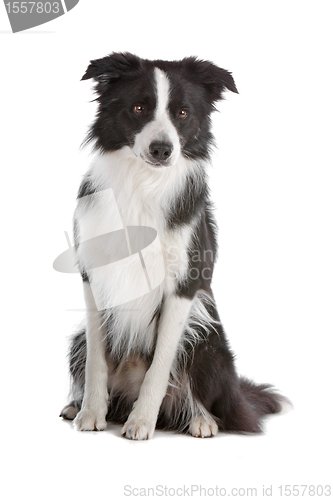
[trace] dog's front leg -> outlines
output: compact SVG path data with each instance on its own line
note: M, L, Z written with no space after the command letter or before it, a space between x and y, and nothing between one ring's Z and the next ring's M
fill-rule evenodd
M181 298L175 295L172 295L166 299L163 307L158 328L156 347L152 363L146 374L140 390L139 396L128 419L123 428L122 432L127 438L139 440L147 439L152 437L156 424L161 403L166 393L169 380L170 370L176 354L178 346L191 305L191 300L185 298Z
M107 388L108 370L105 354L105 350L106 332L102 322L102 315L97 309L89 282L83 282L87 318L86 333L86 341L87 351L85 371L85 387L82 408L74 420L74 425L77 430L104 430L106 427L106 416L108 408L108 392Z

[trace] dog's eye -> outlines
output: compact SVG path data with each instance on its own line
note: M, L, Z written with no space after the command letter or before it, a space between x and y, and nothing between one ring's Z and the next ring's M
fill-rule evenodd
M184 110L181 110L178 114L178 118L179 118L183 119L187 117L187 111L183 109Z
M144 106L138 105L134 108L135 113L139 114L143 114L145 111L145 110Z

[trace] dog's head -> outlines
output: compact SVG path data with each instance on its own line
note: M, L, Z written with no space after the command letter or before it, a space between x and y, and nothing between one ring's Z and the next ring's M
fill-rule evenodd
M238 92L231 73L207 61L201 61L194 57L172 62L156 60L148 61L128 53L114 53L104 58L91 61L82 80L93 78L97 82L96 89L99 106L96 118L86 141L94 140L97 148L105 152L111 152L127 146L131 148L132 153L154 167L171 166L175 164L180 155L193 159L202 158L207 159L212 138L210 130L210 115L214 109L214 103L222 98L223 92L227 89L233 92Z

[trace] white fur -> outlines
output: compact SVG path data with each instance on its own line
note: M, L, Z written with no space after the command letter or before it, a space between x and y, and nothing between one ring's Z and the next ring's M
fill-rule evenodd
M66 405L62 410L60 416L68 420L73 420L77 414L79 410L78 407L70 403L71 404Z
M162 311L156 346L152 363L145 377L141 387L139 396L129 417L123 428L123 432L128 438L140 440L152 437L156 423L160 406L165 395L168 385L170 372L173 361L177 352L178 345L191 307L191 300L172 295L167 298Z
M169 93L170 87L168 78L164 71L160 70L159 68L155 68L155 79L156 85L157 103L154 120L150 121L141 131L136 137L133 150L136 155L148 162L152 160L149 153L149 147L151 143L155 141L164 140L172 144L173 150L168 160L167 165L172 167L177 161L180 154L180 143L177 131L170 119L167 107L169 99Z
M294 408L293 403L292 405L291 401L284 397L281 397L280 404L280 413L284 413L283 414L291 412Z
M215 330L215 326L220 323L212 317L207 310L207 306L212 305L212 298L207 293L200 289L193 298L191 309L184 330L183 342L179 346L179 355L185 356L187 351L184 348L190 344L194 348L195 344L201 340L197 326L204 330L207 334L211 329ZM177 363L176 363L172 370L172 375L177 379Z
M206 437L211 437L215 436L218 432L218 427L216 423L211 415L205 418L202 414L192 418L189 428L189 432L192 436L205 438Z
M85 382L84 397L81 410L77 415L73 423L78 430L104 430L107 424L105 418L108 406L108 393L107 389L108 369L105 357L105 347L106 333L101 320L101 314L96 308L89 283L84 283L84 292L87 315L86 335L87 345L87 354L85 376Z

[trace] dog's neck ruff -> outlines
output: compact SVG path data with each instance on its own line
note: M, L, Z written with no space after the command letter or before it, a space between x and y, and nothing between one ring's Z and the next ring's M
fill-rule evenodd
M166 213L178 198L182 197L188 178L192 178L195 186L201 187L206 178L204 161L196 161L180 157L175 165L168 167L162 167L158 168L152 167L143 160L135 156L130 148L126 146L120 150L114 152L97 155L88 176L94 191L100 191L106 189L112 189L125 225L150 225L156 229L164 227L166 223Z

